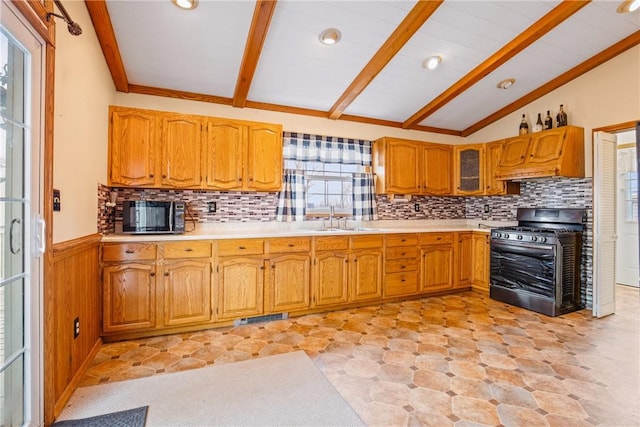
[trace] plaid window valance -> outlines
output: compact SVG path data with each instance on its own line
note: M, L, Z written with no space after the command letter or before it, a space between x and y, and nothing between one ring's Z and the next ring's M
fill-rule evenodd
M336 137L307 134L290 132L283 132L283 149L284 159L288 160L305 161L315 161L327 163L354 164L369 166L372 164L371 148L371 141Z

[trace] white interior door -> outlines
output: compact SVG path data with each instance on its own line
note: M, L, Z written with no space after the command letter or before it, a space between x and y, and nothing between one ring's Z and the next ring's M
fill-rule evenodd
M616 257L616 184L617 144L616 136L602 132L596 132L594 139L594 231L593 258L593 314L598 317L606 316L615 312L615 289L616 279L615 275Z
M41 41L21 19L10 3L2 1L0 5L0 426L42 425L42 396L41 313L42 265L40 256L44 248L35 240L43 238L43 224L40 219L41 201L41 147L42 125L44 48Z
M616 283L631 286L638 287L640 278L638 244L638 180L635 135L635 130L617 134L617 190L616 261Z

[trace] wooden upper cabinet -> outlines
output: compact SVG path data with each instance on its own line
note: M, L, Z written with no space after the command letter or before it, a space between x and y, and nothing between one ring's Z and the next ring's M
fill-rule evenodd
M282 125L230 120L194 115L187 115L157 111L110 106L108 185L157 188L193 188L245 191L280 191L282 184L283 164L282 141Z
M422 171L422 194L437 195L450 195L452 192L451 172L452 160L452 148L450 145L438 144L426 144L422 150L423 154L421 167Z
M556 176L573 177L584 177L585 170L584 151L584 128L572 126L566 126L559 128L535 133L524 137L510 138L505 140L501 157L496 174L496 178L503 179L535 178Z
M110 111L109 142L109 169L108 186L154 186L158 183L156 165L158 126L157 115L150 111L111 106Z
M221 189L241 189L243 185L243 153L246 128L239 122L211 120L208 124L206 148L206 153L204 163L205 186Z
M495 173L498 167L501 157L503 149L503 141L497 141L485 144L485 188L484 193L487 195L498 195L507 194L507 185L505 181L497 179ZM519 189L519 183L518 185L518 191Z
M282 188L283 167L282 128L280 125L273 125L257 124L248 126L246 155L247 159L246 166L246 171L248 182L246 182L246 189L262 191L278 191Z
M452 155L451 146L442 144L434 144L394 138L384 137L375 141L372 149L373 163L373 170L376 176L376 194L397 194L408 195L429 194L438 195L451 194L451 167Z
M472 145L457 146L453 147L453 154L454 160L453 164L454 174L454 194L459 195L474 195L483 194L485 190L484 182L485 178L485 148L484 144L476 144Z
M162 132L161 142L162 148L162 186L176 188L199 187L201 182L201 157L203 133L203 121L200 117L184 115L166 115L162 116L161 128Z

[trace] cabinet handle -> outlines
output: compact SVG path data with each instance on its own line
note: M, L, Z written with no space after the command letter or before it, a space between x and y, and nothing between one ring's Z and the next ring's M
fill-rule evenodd
M239 246L238 249L243 250L247 249L246 248L245 246Z
M165 277L168 277L169 275L168 271L167 273L166 271L164 274Z
M271 268L274 269L276 268L275 264L271 264Z
M150 174L149 177L152 178L154 177L154 174Z
M238 180L239 181L241 182L242 181L242 177L239 177Z
M163 174L162 177L163 179L167 178L167 175Z
M186 247L185 252L191 252L194 250L191 248L187 248Z
M407 266L403 265L402 264L401 269L405 269L406 267Z
M443 238L441 237L437 237L436 240L440 240Z
M291 243L290 243L289 242L288 247L293 247L296 245Z
M131 249L128 249L124 252L128 254L133 254L135 251Z
M405 282L406 281L403 277L401 280L401 282Z
M403 256L404 256L407 254L405 253L400 254Z
M155 275L155 272L151 272L150 275L152 277L156 276Z
M405 239L401 239L401 242L405 242L407 240Z
M260 270L265 270L263 269L265 268L263 264L261 267L260 265Z

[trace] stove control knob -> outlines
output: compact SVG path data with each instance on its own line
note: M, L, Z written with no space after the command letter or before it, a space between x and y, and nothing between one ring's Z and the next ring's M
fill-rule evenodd
M507 233L503 233L502 236L503 238L507 239L509 238L509 234Z
M523 236L521 235L517 235L517 240L522 240L523 238Z
M543 243L547 241L547 238L543 236L542 236L538 239L539 241L539 242Z
M535 242L536 241L538 240L536 236L530 236L530 240Z
M492 237L496 238L500 238L501 237L501 233L499 232L494 232L492 236Z

